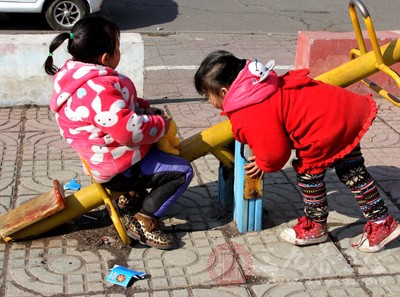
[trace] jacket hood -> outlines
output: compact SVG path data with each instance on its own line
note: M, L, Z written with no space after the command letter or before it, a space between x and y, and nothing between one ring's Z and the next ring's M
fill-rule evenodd
M272 69L276 63L273 60L269 61L265 66L255 59L254 61L248 61L230 87L224 98L223 107L223 113L229 113L241 108L261 102L268 98L278 90L278 75Z
M82 98L85 94L85 90L80 88L83 84L88 83L88 81L99 76L118 75L118 74L114 69L100 65L88 64L71 60L67 60L58 72L54 76L52 81L53 83L54 91L50 101L50 109L56 113L64 103L65 103L75 92L78 98Z

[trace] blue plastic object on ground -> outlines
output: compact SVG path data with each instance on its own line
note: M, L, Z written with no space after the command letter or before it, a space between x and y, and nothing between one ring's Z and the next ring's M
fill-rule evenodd
M80 189L81 188L81 184L74 179L71 179L69 183L65 184L64 189L65 190L74 190L76 191Z
M132 279L137 280L144 279L149 277L149 275L144 272L134 270L123 266L117 265L115 265L111 270L106 279L106 280L110 282L118 285L127 287L130 283Z

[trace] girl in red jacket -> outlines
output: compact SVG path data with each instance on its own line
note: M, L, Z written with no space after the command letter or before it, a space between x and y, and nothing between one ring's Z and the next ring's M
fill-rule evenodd
M53 76L54 92L50 101L50 108L56 115L56 119L63 137L79 155L87 161L94 178L105 187L114 191L123 192L140 191L147 194L147 189L151 189L142 202L137 197L126 195L119 198L118 205L129 236L149 246L162 249L171 249L177 247L175 240L171 235L163 232L159 229L157 219L165 215L167 211L186 190L193 176L193 171L190 163L180 157L157 150L153 144L168 131L169 119L163 116L161 110L151 107L148 101L137 96L134 84L130 79L115 70L120 61L120 32L116 24L102 17L90 17L78 21L69 32L61 33L54 38L49 47L49 55L45 63L45 72ZM59 68L53 64L53 52L65 41L69 42L67 48L72 57ZM139 203L139 209L135 208Z
M199 94L206 96L211 104L223 111L230 121L234 138L244 144L248 144L254 154L245 166L246 174L262 179L264 172L274 172L280 170L289 159L292 149L297 153L293 165L297 175L297 181L303 195L305 214L294 227L283 231L281 237L291 243L297 245L309 245L326 241L328 235L327 226L328 209L324 176L327 168L334 167L339 178L353 193L364 215L368 221L364 229L368 236L362 237L356 247L363 252L376 252L400 235L400 227L389 213L387 208L378 191L374 181L365 166L359 143L376 116L377 108L371 96L360 96L342 88L323 83L310 78L306 69L289 72L280 77L272 70L275 61L270 61L264 66L261 62L239 59L227 51L216 51L209 54L202 62L194 77L195 87Z

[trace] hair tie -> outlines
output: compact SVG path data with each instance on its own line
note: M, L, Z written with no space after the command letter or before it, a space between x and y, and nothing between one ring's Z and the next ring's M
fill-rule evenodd
M69 38L72 40L74 36L74 35L71 31L69 34Z
M50 57L54 56L53 55L53 53L49 52L48 55Z

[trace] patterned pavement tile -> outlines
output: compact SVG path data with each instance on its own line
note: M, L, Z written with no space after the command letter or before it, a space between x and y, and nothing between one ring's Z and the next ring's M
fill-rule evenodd
M364 224L356 224L337 229L332 231L332 234L337 242L343 255L360 276L365 276L393 274L399 274L400 268L398 264L400 260L400 239L395 240L389 244L384 249L377 253L363 253L352 247L352 244L358 242L363 231Z
M298 296L313 296L330 296L357 297L366 295L368 291L364 289L362 284L359 284L357 280L353 279L348 279L333 280L328 279L326 280L316 280L300 282L271 283L253 286L253 288L256 297L267 296L281 297Z
M23 156L24 160L35 160L39 161L46 160L69 160L74 159L79 161L79 157L77 153L71 148L65 140L61 138L59 131L37 131L33 132L26 132L24 143L24 154Z
M26 132L37 132L50 131L59 133L59 129L56 122L54 113L46 106L36 106L26 110L25 115L26 118L25 129Z
M223 210L221 206L217 204L216 200L210 197L206 187L202 186L192 186L192 184L184 194L168 212L167 217L163 221L164 224L174 230L189 230L194 231L207 230L222 226L225 223L219 219Z
M4 283L3 282L5 271L4 263L6 259L5 254L6 245L4 244L0 244L0 283Z
M368 293L372 296L378 296L397 297L400 291L400 277L397 273L397 275L375 276L362 278L361 280L367 289L368 289Z
M15 108L11 109L8 108L0 109L0 130L3 136L3 132L8 132L19 133L20 130L24 119L24 110L26 109L20 108Z
M21 200L18 204L29 199L51 190L53 181L55 179L59 180L64 185L73 178L81 182L83 187L91 184L90 178L84 175L82 171L80 160L70 160L61 160L25 161L21 168L21 172L19 188L19 195L18 199Z
M0 138L0 213L3 213L9 210L12 205L12 201L13 197L16 193L16 188L19 161L18 163L19 151L20 140L18 137L18 132L9 132L15 126L7 127L6 131L0 130L1 137Z
M179 128L190 127L200 127L207 128L222 121L226 120L226 117L221 116L220 113L221 111L215 108L210 104L204 101L203 99L198 102L173 104L165 104L165 110L173 115Z
M379 121L375 121L370 128L363 138L361 143L363 148L386 148L395 147L399 145L400 140L400 136L397 131L391 128L390 125L385 122Z
M13 196L15 192L16 174L16 169L15 162L1 162L0 173L0 213L4 213L9 210L12 206L12 202Z
M240 281L244 282L240 269L236 262L232 251L226 244L224 237L220 231L196 231L198 232L180 233L177 234L181 241L181 246L178 250L164 251L153 249L133 250L129 256L128 261L128 266L134 267L151 275L151 278L137 284L137 290L151 291L155 290L176 289L183 287L194 287L202 285L213 285L223 283L228 284L232 282Z
M55 239L49 240L39 240L23 243L14 243L10 246L7 276L7 289L6 296L27 296L25 295L20 295L20 291L27 292L33 296L52 296L55 294L64 294L69 295L78 293L83 294L102 292L106 289L108 284L104 281L108 268L107 262L114 259L113 256L106 251L99 249L88 251L78 251L77 241L73 240Z
M135 297L151 297L155 296L160 297L208 297L212 296L227 297L248 297L253 296L249 292L245 287L213 287L209 288L193 288L177 290L165 291L157 291L153 293L145 292L147 293L135 293Z
M353 274L353 270L333 243L329 240L322 244L305 247L297 247L280 239L277 230L265 230L258 233L249 233L231 240L243 248L251 256L252 262L252 268L250 273L257 278L264 278L269 281L283 281L304 280L322 277L323 278L328 278L349 276Z

